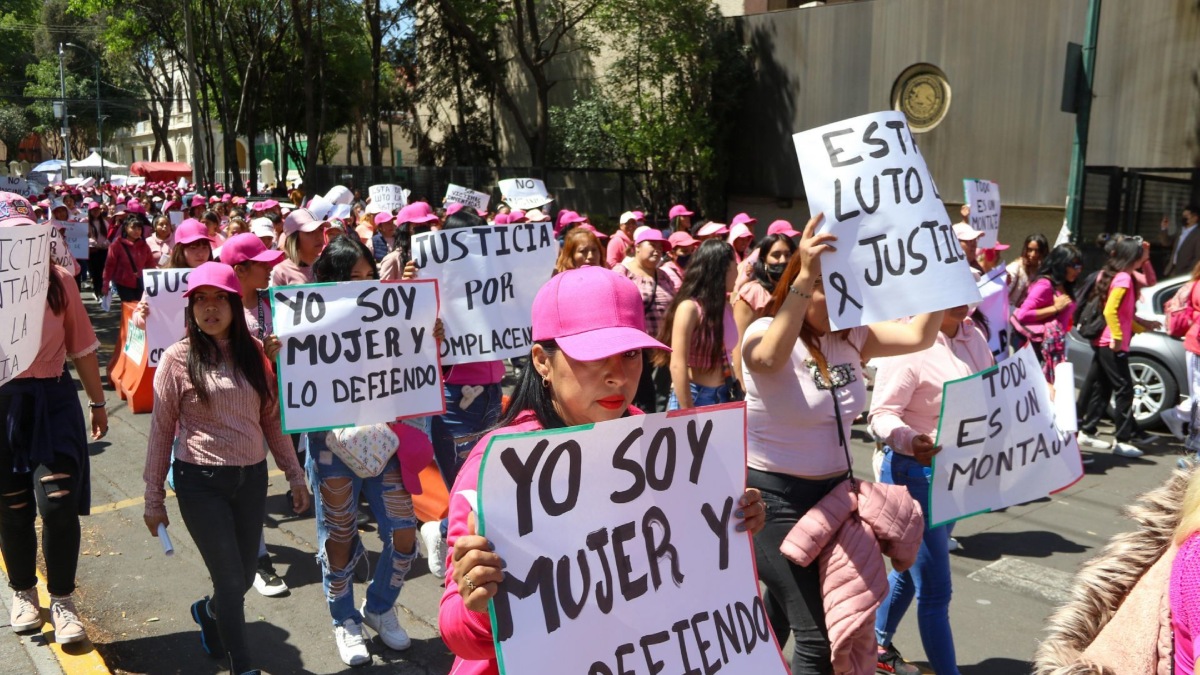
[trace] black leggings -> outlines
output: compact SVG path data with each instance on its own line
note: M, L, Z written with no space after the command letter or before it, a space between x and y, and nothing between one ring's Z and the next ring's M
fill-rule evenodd
M754 537L755 558L760 578L769 591L772 627L781 646L786 643L786 635L779 635L785 625L789 624L795 641L791 664L791 675L827 675L832 673L831 651L826 624L817 562L805 568L794 564L780 554L780 545L799 519L846 477L839 477L823 480L812 480L749 469L748 485L761 490L766 513L765 529ZM781 610L786 616L786 624L777 615Z
M87 270L92 284L94 293L99 299L101 292L103 273L107 257L108 249L90 249Z
M1128 360L1129 352L1117 352L1108 347L1093 347L1093 359L1087 379L1092 382L1086 405L1086 414L1080 425L1080 430L1089 435L1096 434L1096 427L1108 411L1109 400L1113 402L1113 415L1116 428L1114 435L1117 440L1123 442L1130 440L1137 432L1138 428L1132 410L1134 391Z
M6 431L0 427L0 550L8 570L9 586L14 590L29 590L37 585L36 567L37 537L35 530L36 516L40 513L43 525L42 550L47 569L47 588L50 594L60 596L72 595L75 587L81 536L79 501L81 492L80 471L77 463L71 456L58 453L50 464L38 464L30 473L14 473L13 456ZM0 421L7 417L11 396L0 395ZM62 473L68 477L47 481L42 479Z

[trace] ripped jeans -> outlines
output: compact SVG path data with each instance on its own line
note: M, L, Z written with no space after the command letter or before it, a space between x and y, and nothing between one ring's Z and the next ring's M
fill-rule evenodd
M367 479L360 478L327 447L324 432L309 433L309 449L306 466L312 487L318 540L318 559L323 571L322 585L335 627L350 619L362 623L362 617L353 599L353 571L358 560L366 554L357 526L359 495L364 494L376 519L383 549L367 589L366 610L371 613L382 613L394 607L417 552L415 542L416 519L411 496L404 488L398 459L393 455L379 476ZM346 564L337 569L330 563L329 543L350 545ZM403 553L396 550L393 533L410 529L413 541L410 552Z

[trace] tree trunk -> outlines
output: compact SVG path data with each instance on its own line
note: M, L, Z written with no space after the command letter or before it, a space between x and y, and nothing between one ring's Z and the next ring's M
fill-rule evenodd
M382 152L380 136L381 112L380 87L382 55L382 24L380 0L363 0L371 41L371 91L368 103L367 119L369 127L369 154L371 166L377 168L382 166ZM362 161L360 144L359 149L360 165Z

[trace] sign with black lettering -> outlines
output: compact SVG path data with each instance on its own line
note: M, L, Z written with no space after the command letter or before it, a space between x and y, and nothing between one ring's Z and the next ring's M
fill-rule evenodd
M412 242L413 259L422 276L439 280L443 307L442 316L446 338L441 347L442 362L447 365L496 360L528 355L532 342L532 304L538 290L552 275L559 248L550 222L543 222L434 231L414 235Z
M1006 281L1007 271L1001 264L979 280L978 286L982 299L978 308L987 321L987 334L989 347L997 362L1008 359L1011 327L1009 321L1008 287Z
M49 237L50 257L51 262L65 268L74 274L75 270L76 260L71 253L62 228L56 226L51 229Z
M25 196L30 193L28 180L17 176L0 176L0 190L19 194Z
M773 673L787 673L760 597L750 535L736 531L738 502L745 488L745 407L739 403L652 415L631 416L606 423L492 438L480 468L478 534L487 537L506 564L503 581L490 606L497 658L502 674L552 672L603 675L634 673Z
M407 200L408 192L397 185L389 184L372 185L369 189L369 194L371 203L380 207L381 211L394 212L407 205Z
M79 260L87 260L89 257L88 224L84 222L71 220L66 221L52 220L52 224L60 229L66 241L67 247L72 257Z
M0 384L10 381L29 367L39 351L49 283L48 275L54 273L50 265L51 225L39 225L0 228Z
M979 297L969 266L954 235L943 203L902 113L881 111L793 135L811 213L825 215L819 231L837 235L836 250L822 254L821 265L831 326L837 330L978 302Z
M445 205L457 203L473 209L482 210L486 210L490 201L490 195L461 186L449 183L444 200Z
M1027 345L1006 361L974 375L944 384L937 442L943 448L933 461L929 509L925 509L932 527L956 520L1042 498L1071 486L1082 477L1081 453L1073 433L1058 429L1047 384L1031 347Z
M148 309L145 331L145 348L149 351L148 367L156 367L164 350L186 336L186 312L188 301L183 297L191 269L147 269L142 272L144 287L144 294Z
M964 179L964 203L968 205L970 210L968 223L974 228L984 233L978 242L978 248L992 248L997 245L1001 206L999 187L997 183L991 181L972 179Z
M445 412L442 380L434 329L438 314L438 283L430 279L398 282L361 281L285 286L271 288L273 327L282 344L277 360L283 429L287 434L390 422L400 419Z
M498 185L502 196L502 200L512 208L526 210L542 207L553 201L548 192L543 181L539 179L527 178L499 180Z

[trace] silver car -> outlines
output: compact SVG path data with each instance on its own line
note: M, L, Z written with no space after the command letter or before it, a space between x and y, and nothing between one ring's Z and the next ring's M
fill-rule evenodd
M1134 386L1133 413L1141 428L1149 428L1161 424L1159 416L1162 411L1177 404L1182 396L1187 396L1187 375L1186 358L1182 340L1171 337L1163 330L1136 333L1131 340L1129 363ZM1137 301L1135 311L1138 317L1157 320L1165 325L1164 305L1190 277L1179 275L1142 290ZM1082 388L1093 358L1093 347L1073 329L1067 341L1068 357L1075 369L1076 387Z

